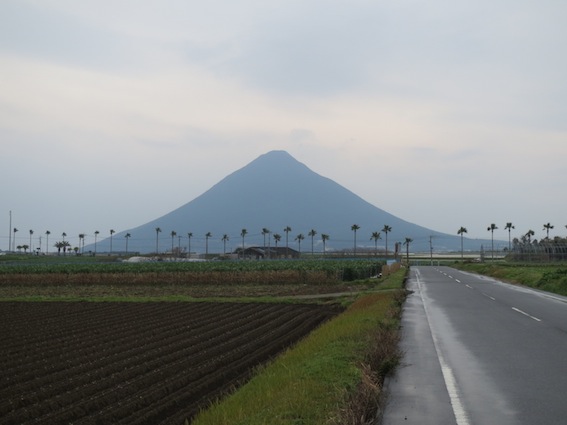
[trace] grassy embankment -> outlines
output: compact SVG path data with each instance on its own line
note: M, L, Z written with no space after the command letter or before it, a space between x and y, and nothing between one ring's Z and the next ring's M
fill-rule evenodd
M495 263L455 263L452 266L461 270L473 272L489 276L511 283L520 284L545 291L562 295L567 296L567 266L554 264L547 265L537 264L539 265L506 263L501 262Z
M351 304L345 312L317 329L295 347L287 351L271 364L265 367L248 383L234 394L203 412L191 423L197 425L245 425L340 424L344 425L369 423L381 409L383 398L381 390L384 377L396 367L401 357L398 345L401 308L406 295L403 285L406 269L401 269L387 278L387 290L365 294Z

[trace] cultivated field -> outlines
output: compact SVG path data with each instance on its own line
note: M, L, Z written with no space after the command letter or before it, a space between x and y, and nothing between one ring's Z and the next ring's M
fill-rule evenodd
M2 302L0 306L1 331L0 336L0 424L62 423L85 424L182 424L217 397L229 391L251 375L254 367L267 361L309 333L318 325L342 311L338 305L235 303L132 303Z

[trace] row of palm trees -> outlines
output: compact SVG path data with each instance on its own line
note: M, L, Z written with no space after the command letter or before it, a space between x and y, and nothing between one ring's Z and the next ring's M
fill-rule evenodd
M270 248L270 234L273 237L276 248L283 237L278 233L273 233L267 228L262 228L261 233L263 237L263 242L264 246ZM181 251L181 236L175 231L171 231L170 236L171 236L172 252L174 251L174 240L177 235L178 238L178 250ZM357 239L357 232L361 227L356 224L352 224L351 229L354 233L354 253L356 256ZM286 226L283 230L285 237L286 251L289 250L289 234L292 230L291 226ZM314 254L314 243L315 237L318 233L315 229L311 229L307 234L311 239L311 253ZM388 253L388 234L393 229L388 225L384 225L382 232L384 232L386 237L386 256ZM370 240L374 240L376 253L377 251L377 242L381 237L381 233L377 231L373 231ZM301 243L305 238L304 233L299 233L294 239L298 244L298 250L301 254ZM156 245L155 252L159 254L159 236L162 231L160 227L155 227L156 237ZM242 242L242 252L245 248L245 238L248 233L247 228L242 228L240 234ZM323 245L323 253L326 253L326 244L330 237L328 234L322 233L321 238ZM230 239L229 234L223 234L221 240L223 243L223 254L226 254L226 244ZM208 242L212 235L211 231L205 234L205 255L208 255ZM191 231L187 233L188 243L188 252L191 253L191 240L194 235ZM268 243L266 246L266 237Z
M68 233L64 232L61 234L62 240L56 242L53 246L58 249L58 253L62 250L64 254L69 250L70 250L71 244L67 241L65 239ZM84 249L86 234L82 233L78 235L79 239L79 247L75 247L75 252L81 250L81 254ZM114 229L110 229L110 253L114 252L113 251L113 235L116 233ZM51 235L51 231L47 230L45 233L46 237L46 253L49 254L49 236ZM94 245L94 252L96 255L97 249L97 238L100 233L97 229L94 233L95 240ZM29 246L25 245L26 249L29 247L31 251L32 243L32 238L34 231L30 229L29 232L30 238L30 242ZM126 247L125 251L128 252L128 240L131 236L130 232L125 234L126 243ZM13 241L15 241L16 232L20 231L16 228L13 228ZM24 244L20 247L23 248Z
M494 231L498 229L497 225L495 223L491 223L486 229L491 232L491 243L492 259L494 259ZM511 251L511 232L515 227L512 222L507 222L504 229L508 231L508 251ZM463 241L463 236L467 231L466 227L461 227L456 233L461 236L461 257L464 258ZM550 222L543 224L543 228L546 232L546 239L549 240L549 231L555 227ZM530 229L524 236L528 241L528 243L531 243L531 237L535 235L534 231ZM565 227L567 228L567 224Z

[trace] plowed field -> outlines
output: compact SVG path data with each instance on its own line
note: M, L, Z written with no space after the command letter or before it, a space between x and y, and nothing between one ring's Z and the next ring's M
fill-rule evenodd
M215 399L236 387L250 377L254 367L272 358L328 319L342 311L336 306L243 303L11 303L0 303L0 424L182 424Z

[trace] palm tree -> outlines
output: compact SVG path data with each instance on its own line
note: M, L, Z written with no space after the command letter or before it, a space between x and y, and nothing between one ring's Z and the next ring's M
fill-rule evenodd
M207 232L205 236L206 240L206 257L208 254L208 239L213 236L211 232Z
M275 242L276 252L277 250L278 244L281 239L281 235L277 233L276 232L273 236Z
M305 239L305 236L301 233L295 237L296 242L297 240L298 242L299 248L298 250L300 255L301 253L301 241Z
M82 246L81 253L82 254L83 254L84 246L84 241L85 235L86 234L82 233L80 234L79 235L79 245Z
M110 229L110 253L112 256L112 245L113 237L112 237L115 232L113 229Z
M312 240L312 257L314 254L314 237L317 233L318 232L314 229L311 229L308 234L308 236L310 236Z
M16 243L15 241L16 233L17 231L18 233L18 229L14 227L13 230L13 242L14 248ZM12 249L12 250L16 250L14 249L16 248Z
M229 241L229 236L226 234L224 234L221 240L223 241L223 255L227 254L226 253L226 242Z
M464 257L463 242L463 235L468 232L466 228L462 226L461 226L459 230L458 229L457 234L461 236L461 255L462 261Z
M171 235L172 242L171 243L171 253L173 256L174 248L174 238L177 234L176 231L171 231L170 235Z
M264 252L266 252L266 235L268 235L268 246L270 242L269 234L271 233L269 229L265 228L263 228L261 234L263 235L264 239ZM269 249L267 252L269 259Z
M286 226L284 229L284 231L286 234L286 258L290 257L289 256L288 239L288 235L290 231L292 231L291 227L290 226Z
M377 256L377 242L380 238L381 240L381 236L380 232L374 231L371 236L370 240L374 240L375 244L375 256Z
M356 256L356 238L357 230L361 229L359 228L361 227L356 224L353 224L351 227L351 229L354 233L354 256Z
M382 230L385 234L385 244L386 258L388 255L388 234L392 229L390 226L386 225L385 224Z
M100 232L97 230L96 229L94 233L95 237L95 241L94 250L95 256L97 252L97 237Z
M505 228L505 230L508 230L509 234L509 245L508 250L510 253L511 247L511 230L515 228L513 224L511 222L507 222Z
M326 252L326 241L329 240L329 235L327 234L321 234L321 238L323 243L323 253L325 256Z
M534 231L530 229L525 235L526 236L528 240L528 244L531 244L531 237L535 235L535 232Z
M30 229L29 232L30 237L30 241L29 245L30 253L32 252L32 236L34 232L34 231Z
M156 233L156 254L160 253L159 252L159 233L162 231L160 227L156 227L155 229Z
M131 236L131 234L130 233L126 233L124 237L125 237L126 241L125 252L128 253L128 243L129 239Z
M12 239L12 247L13 245L12 251L15 251L16 249L16 232L19 230L14 227L14 237Z
M188 255L189 259L191 255L191 238L193 237L193 233L192 232L188 232L187 234L188 238Z
M49 235L52 233L48 230L45 232L46 236L46 254L50 253L49 252Z
M546 230L547 234L546 239L550 240L549 239L549 230L554 228L553 224L552 226L548 221L548 223L543 225L543 230Z
M406 237L404 243L405 246L406 244L406 258L407 264L409 267L409 247L411 242L413 242L413 239Z
M487 231L491 231L491 242L492 258L492 262L494 259L494 243L493 234L494 230L498 229L498 228L493 222L487 229Z
M247 233L248 233L246 228L242 228L241 231L240 235L242 239L242 256L244 259L244 240Z

